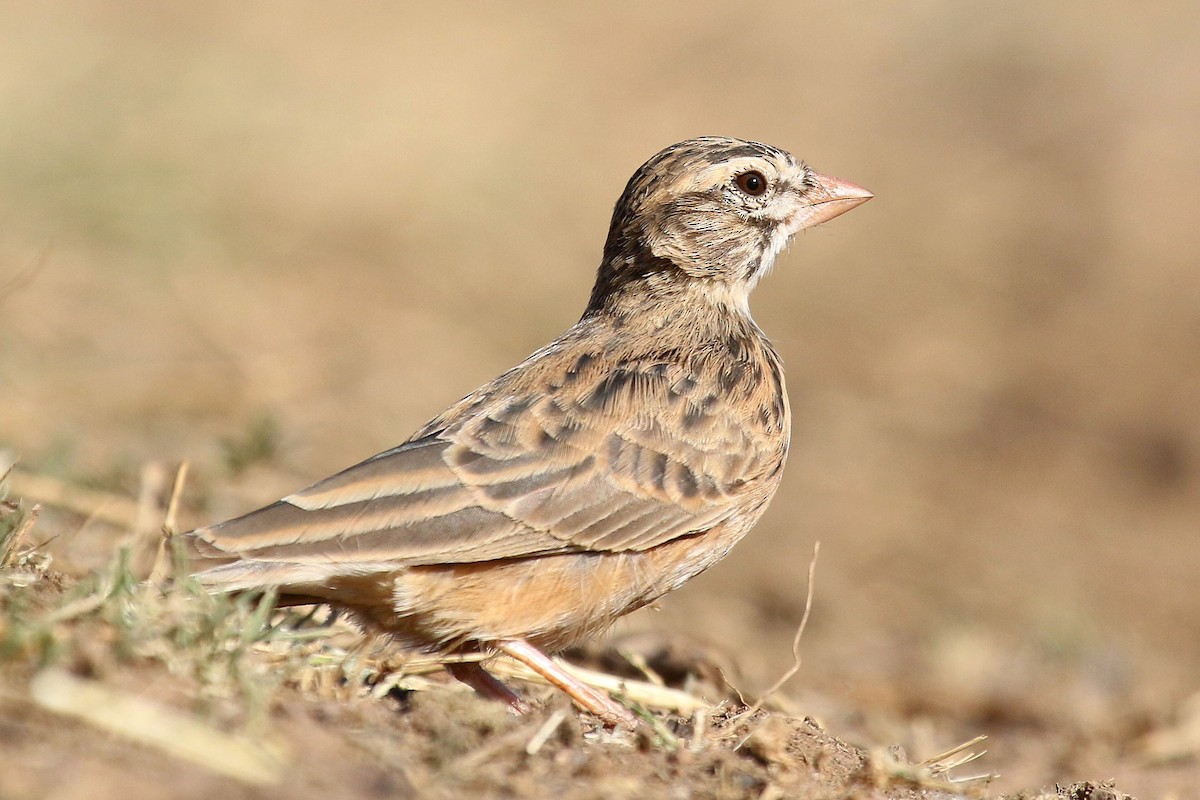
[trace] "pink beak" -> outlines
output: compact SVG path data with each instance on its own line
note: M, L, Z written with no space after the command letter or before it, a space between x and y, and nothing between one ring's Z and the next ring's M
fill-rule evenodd
M793 232L813 227L830 220L862 204L874 196L871 192L851 182L815 172L812 176L818 185L812 192L813 199L811 204L800 210L793 219L791 228Z

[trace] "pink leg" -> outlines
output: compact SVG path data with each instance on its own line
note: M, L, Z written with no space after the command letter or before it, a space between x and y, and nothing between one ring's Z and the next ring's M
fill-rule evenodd
M522 698L502 682L490 674L477 662L458 662L445 664L446 669L453 677L475 689L482 696L505 703L515 714L522 715L529 712L529 706Z
M631 729L636 728L638 720L629 710L604 693L584 684L535 647L524 640L506 640L496 644L499 650L525 665L571 697L580 708L595 715L608 727L623 725Z

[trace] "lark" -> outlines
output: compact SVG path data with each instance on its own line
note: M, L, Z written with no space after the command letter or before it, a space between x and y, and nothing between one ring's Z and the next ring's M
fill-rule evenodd
M779 484L789 445L790 412L780 357L750 315L748 296L795 234L853 209L873 196L853 183L820 174L781 149L735 138L703 137L677 143L659 152L634 173L615 207L593 290L582 317L561 336L443 411L403 443L249 514L186 533L201 581L221 592L277 588L284 603L329 603L413 648L446 653L504 653L539 673L608 725L635 725L633 714L615 699L580 682L547 655L602 632L618 618L661 597L721 560L761 517ZM449 666L454 676L520 710L521 698L473 660Z

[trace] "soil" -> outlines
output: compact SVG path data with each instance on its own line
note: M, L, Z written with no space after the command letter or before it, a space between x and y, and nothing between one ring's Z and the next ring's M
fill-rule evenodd
M138 590L123 604L110 598L68 615L74 580L30 565L34 552L25 547L24 558L0 571L6 615L0 637L5 642L0 746L4 750L3 797L107 798L310 797L737 798L976 798L989 796L993 775L956 776L953 755L915 765L901 747L868 750L845 743L812 719L726 701L684 716L639 706L644 724L636 731L608 729L577 711L561 693L547 687L523 687L534 708L523 717L450 681L434 678L414 688L380 687L380 676L361 682L320 670L311 654L301 669L263 668L268 650L258 650L237 664L243 686L190 679L180 664L208 664L200 646L162 645L170 636L151 631L136 645L146 608L163 602L172 590ZM691 694L720 693L700 677L714 668L666 651L636 662L642 674L687 676ZM1107 781L1079 783L1004 797L1127 800L1128 796ZM630 651L592 648L596 667L618 658L633 682ZM328 639L354 634L335 620L321 626ZM58 619L36 637L27 622L52 616ZM241 735L239 758L221 750L230 735ZM181 753L175 742L199 738L202 744ZM260 692L269 700L255 712L250 697ZM283 612L275 612L276 626L289 625ZM251 692L244 682L262 684Z

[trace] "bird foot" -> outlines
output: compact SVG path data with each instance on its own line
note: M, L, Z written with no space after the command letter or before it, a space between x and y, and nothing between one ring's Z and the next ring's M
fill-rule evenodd
M633 730L640 722L627 708L602 691L585 684L535 647L524 640L507 640L497 644L497 649L523 664L569 696L579 708L596 716L608 728L624 727ZM446 663L446 669L452 676L475 689L482 696L505 703L516 714L523 715L531 711L528 703L504 683L489 673L477 662Z
M598 717L606 727L613 728L620 726L635 730L639 723L638 719L624 706L605 693L584 683L569 673L559 664L525 640L506 640L498 644L498 649L523 664L571 697L580 708Z

